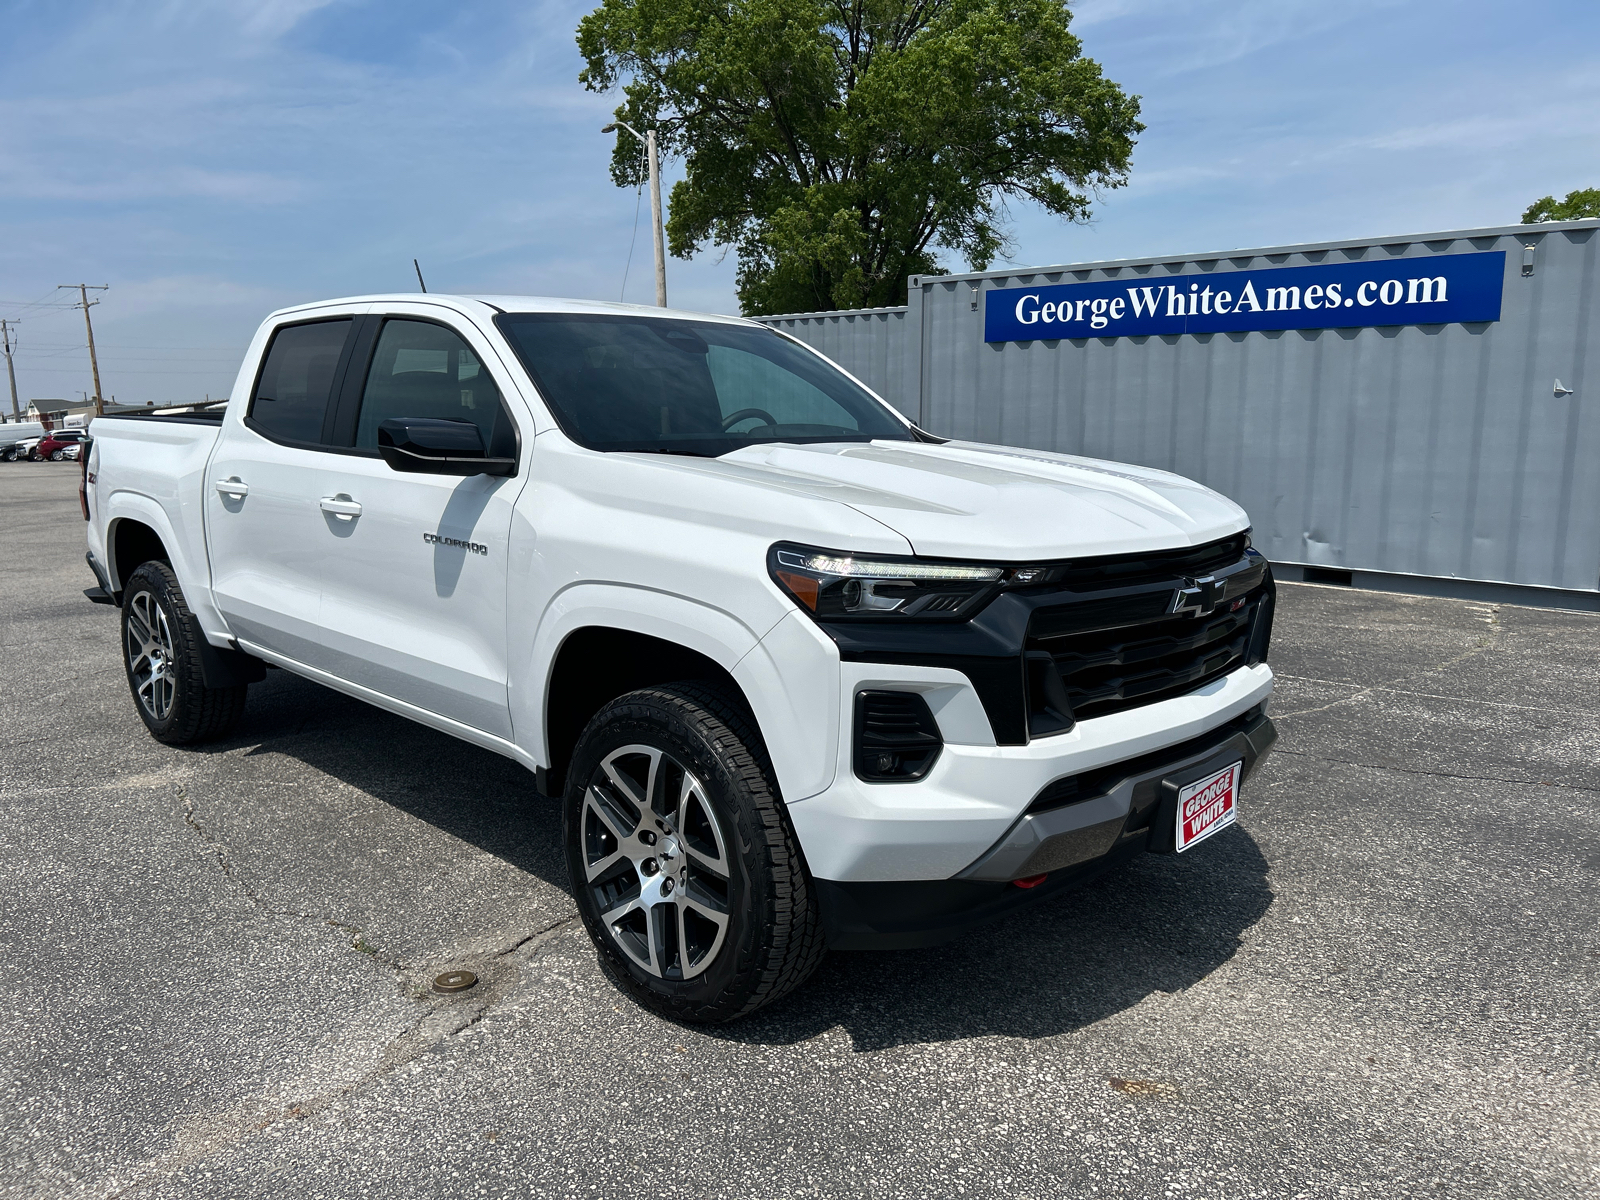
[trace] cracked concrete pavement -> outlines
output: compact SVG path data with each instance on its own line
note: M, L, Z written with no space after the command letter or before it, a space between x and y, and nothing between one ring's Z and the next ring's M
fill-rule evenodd
M0 720L0 1197L506 1196L697 1196L1570 1197L1600 1190L1596 986L1600 971L1600 617L1286 585L1274 644L1280 748L1244 793L1239 824L1183 858L1155 857L976 937L928 952L830 955L810 985L772 1009L720 1030L676 1027L632 1006L602 978L566 890L556 811L518 766L277 671L255 688L238 736L202 750L172 750L149 739L133 711L118 659L115 611L89 605L71 464L0 465ZM427 981L452 966L474 970L482 982L457 999L432 994Z

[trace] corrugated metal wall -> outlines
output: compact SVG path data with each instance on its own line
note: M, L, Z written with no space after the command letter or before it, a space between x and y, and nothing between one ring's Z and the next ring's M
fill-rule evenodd
M906 307L760 318L812 345L859 379L910 418L916 419L920 402L918 393L919 367L915 357L916 339L906 334Z
M763 318L827 353L928 429L945 436L1081 454L1169 469L1204 482L1247 507L1263 552L1282 563L1580 590L1600 591L1600 402L1600 374L1587 376L1587 355L1600 344L1600 305L1596 304L1597 223L1593 221L1256 250L1174 259L1147 259L913 280L908 308ZM1237 270L1399 256L1419 256L1507 250L1501 321L1491 323L984 343L982 292L995 287ZM1535 247L1531 274L1523 274L1526 246ZM1574 394L1553 395L1557 378Z

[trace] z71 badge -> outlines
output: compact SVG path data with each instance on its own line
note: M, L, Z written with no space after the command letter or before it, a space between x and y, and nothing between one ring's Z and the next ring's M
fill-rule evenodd
M480 555L487 555L488 549L486 545L439 535L432 533L424 532L422 536L424 541L429 544L461 548Z

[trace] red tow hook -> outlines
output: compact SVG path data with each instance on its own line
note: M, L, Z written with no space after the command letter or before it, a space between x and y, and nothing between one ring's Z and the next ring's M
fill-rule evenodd
M1012 881L1013 886L1025 889L1030 889L1043 883L1048 877L1047 873L1018 879Z

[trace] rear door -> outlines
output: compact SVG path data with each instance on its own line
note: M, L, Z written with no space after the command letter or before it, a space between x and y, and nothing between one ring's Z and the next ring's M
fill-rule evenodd
M216 603L237 639L313 666L325 666L319 620L323 562L336 533L319 507L328 460L340 457L328 447L337 396L361 319L352 314L288 323L274 330L242 418L227 414L204 484L205 523Z
M533 428L520 435L517 414L527 419L495 353L465 319L441 320L419 310L369 317L363 347L348 374L334 438L346 451L325 467L325 502L329 507L327 535L338 539L336 549L323 555L321 625L330 671L349 681L501 738L512 737L507 691L507 547L514 503L524 484ZM508 477L431 475L394 472L377 453L377 426L384 419L401 417L464 419L477 423L491 455L519 458L517 474Z

